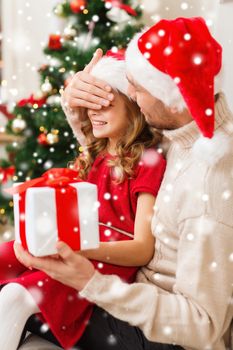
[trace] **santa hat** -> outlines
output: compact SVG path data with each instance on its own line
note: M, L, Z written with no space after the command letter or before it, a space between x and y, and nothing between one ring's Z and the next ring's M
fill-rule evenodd
M126 76L125 54L125 50L119 50L116 52L109 50L104 57L101 58L93 68L91 72L91 75L104 81L109 84L112 88L117 90L121 92L126 95L127 95L128 82Z
M203 135L209 138L213 137L214 125L214 95L217 91L214 87L214 79L221 69L222 57L222 48L218 43L211 35L203 18L178 18L174 20L161 20L144 33L136 35L129 45L126 54L126 63L127 69L137 83L141 85L155 97L159 99L168 107L175 108L180 111L187 107Z

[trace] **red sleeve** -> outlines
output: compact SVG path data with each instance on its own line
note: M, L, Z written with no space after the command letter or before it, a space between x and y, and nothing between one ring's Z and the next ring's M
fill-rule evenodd
M150 193L156 197L161 184L166 166L166 162L163 156L153 149L148 149L150 150L146 150L136 170L136 177L131 180L131 193L136 195L140 192Z

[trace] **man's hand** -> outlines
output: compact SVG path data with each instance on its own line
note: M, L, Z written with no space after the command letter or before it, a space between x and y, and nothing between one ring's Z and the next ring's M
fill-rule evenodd
M58 258L48 257L44 257L40 258L34 257L26 251L23 248L19 243L14 242L14 248L15 254L18 260L24 265L29 268L34 268L43 271L47 274L52 278L58 281L79 291L82 290L94 274L95 270L93 265L89 260L75 252L67 245L63 242L59 241L57 244Z
M63 105L71 109L81 107L93 109L100 109L104 106L109 106L111 101L113 100L114 96L111 92L112 88L107 84L103 81L92 76L90 73L94 65L101 59L103 55L103 51L101 49L97 49L90 63L86 66L84 70L79 72L75 74L71 81L63 92L62 97Z

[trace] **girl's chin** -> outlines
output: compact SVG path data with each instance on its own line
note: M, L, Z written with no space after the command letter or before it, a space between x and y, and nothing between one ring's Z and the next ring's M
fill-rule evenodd
M97 138L106 138L107 137L106 134L98 132L93 132L94 137Z

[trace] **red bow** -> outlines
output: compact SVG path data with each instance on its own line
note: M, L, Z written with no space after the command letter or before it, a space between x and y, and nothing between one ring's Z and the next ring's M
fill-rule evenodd
M28 99L24 99L20 100L17 104L18 107L24 107L24 106L29 104L32 105L37 104L39 108L44 104L46 103L46 98L36 99L35 99L32 94Z
M78 175L77 171L67 168L54 168L45 172L41 177L37 178L27 181L20 185L6 189L4 191L10 194L20 194L24 192L29 188L34 187L39 187L43 186L56 187L56 188L61 187L65 187L70 183L72 183L79 182Z
M68 168L55 168L47 171L39 178L34 179L12 188L4 191L13 194L20 194L19 209L21 216L25 217L26 207L25 208L26 200L26 190L33 187L41 187L47 186L55 188L56 204L56 213L59 238L76 250L80 250L80 235L74 234L74 227L77 227L78 231L80 230L78 214L78 197L76 189L72 186L68 186L72 183L76 183L80 181L77 177L78 172ZM21 242L24 248L28 250L26 234L26 227L24 219L20 219L19 223L20 231L20 236Z
M112 7L116 7L124 10L129 14L133 16L137 16L137 12L130 6L125 4L123 4L121 0L105 0L105 2L111 2L112 6Z
M9 178L12 178L14 176L15 172L15 167L13 166L9 166L11 167L4 168L0 167L0 182L3 183L7 182Z

